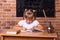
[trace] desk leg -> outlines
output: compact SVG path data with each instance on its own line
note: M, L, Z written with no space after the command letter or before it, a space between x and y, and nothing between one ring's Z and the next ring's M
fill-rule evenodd
M55 38L52 40L57 40Z
M1 36L1 40L3 40L3 36Z

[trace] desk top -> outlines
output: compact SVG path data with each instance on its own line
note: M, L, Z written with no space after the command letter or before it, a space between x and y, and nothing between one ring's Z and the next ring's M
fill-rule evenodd
M52 33L42 32L21 32L18 34L12 34L0 33L1 36L16 36L27 37L44 37L53 38L51 37L56 38L57 38L57 34L56 33Z

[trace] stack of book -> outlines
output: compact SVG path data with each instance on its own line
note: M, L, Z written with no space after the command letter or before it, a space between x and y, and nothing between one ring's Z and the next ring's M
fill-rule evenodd
M6 31L6 34L16 34L20 33L20 30L10 30Z

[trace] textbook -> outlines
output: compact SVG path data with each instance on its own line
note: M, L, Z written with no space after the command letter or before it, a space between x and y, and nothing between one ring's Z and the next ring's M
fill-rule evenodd
M5 32L8 34L16 34L20 33L20 30L9 30Z

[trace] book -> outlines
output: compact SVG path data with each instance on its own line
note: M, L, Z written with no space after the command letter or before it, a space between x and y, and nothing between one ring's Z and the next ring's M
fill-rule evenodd
M20 33L20 30L8 30L7 29L6 34L16 34Z
M34 30L31 31L33 32L44 32L44 30L38 30L34 29Z

